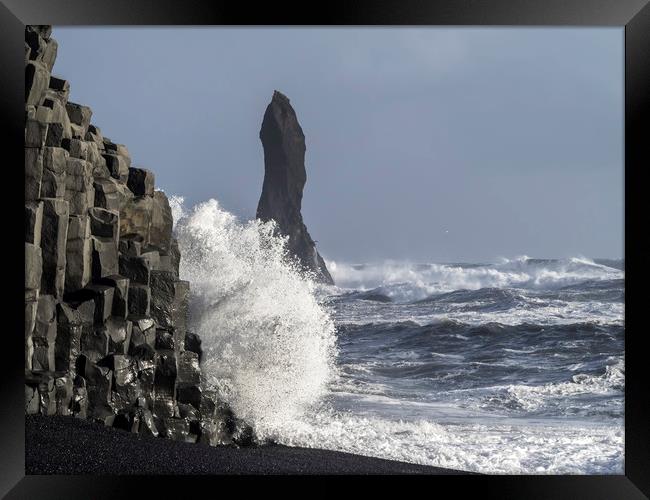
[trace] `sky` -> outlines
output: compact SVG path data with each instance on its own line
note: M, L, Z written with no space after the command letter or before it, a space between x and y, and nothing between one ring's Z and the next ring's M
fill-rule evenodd
M135 165L153 170L158 188L184 197L189 206L213 198L243 220L254 218L264 176L263 153L259 132L264 112L275 88L289 97L306 136L307 181L303 199L303 218L325 259L358 263L390 259L405 259L420 262L487 262L524 255L539 258L596 257L619 258L623 255L624 146L623 28L416 28L54 27L53 34L60 46L53 73L70 81L70 100L92 107L93 121L110 140L127 145Z

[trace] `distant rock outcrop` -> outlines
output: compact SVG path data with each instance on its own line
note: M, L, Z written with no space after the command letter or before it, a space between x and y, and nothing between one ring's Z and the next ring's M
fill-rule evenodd
M308 232L301 214L301 205L306 176L304 160L306 147L303 132L288 98L278 91L274 91L272 99L266 110L260 132L260 137L264 150L265 175L262 191L257 210L257 218L267 221L271 219L276 221L279 232L288 237L288 250L295 256L304 268L315 273L317 280L333 285L332 278L328 271L324 261L315 248L315 244Z

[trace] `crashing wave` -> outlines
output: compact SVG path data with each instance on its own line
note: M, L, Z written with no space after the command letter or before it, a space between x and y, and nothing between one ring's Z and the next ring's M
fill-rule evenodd
M484 288L509 288L554 289L573 285L587 281L606 280L620 280L625 276L623 271L586 258L578 257L567 259L533 259L525 256L512 259L502 259L499 263L478 265L472 264L422 264L394 261L386 261L382 263L355 265L332 261L326 262L338 286L343 289L376 290L398 302L406 302L426 299L435 294L451 292L457 290L476 290Z
M314 292L317 285L287 257L284 239L273 235L273 224L255 220L243 223L212 200L198 205L191 210L184 209L181 198L172 198L171 202L175 223L174 229L182 256L179 275L191 283L191 327L202 337L205 359L202 368L208 384L216 388L238 417L242 418L256 429L273 429L277 423L295 419L320 401L334 372L335 346L334 326L327 311L317 300Z

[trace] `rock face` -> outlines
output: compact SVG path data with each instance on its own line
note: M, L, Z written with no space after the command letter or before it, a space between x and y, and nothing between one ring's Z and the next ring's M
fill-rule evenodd
M222 431L231 419L214 393L203 388L199 361L202 356L199 337L187 331L189 283L178 278L179 247L172 234L172 214L166 194L154 190L154 174L147 169L133 168L126 146L111 142L92 121L92 109L69 101L69 82L51 75L58 47L48 26L27 26L25 33L26 98L25 159L25 413L30 414L75 416L90 419L134 432L190 442L205 442L213 445L231 442L237 438Z
M260 132L260 137L264 150L265 175L262 191L257 210L257 218L266 221L272 219L276 221L279 233L288 237L288 250L306 270L313 272L317 280L329 284L334 284L324 261L315 248L315 244L308 232L301 214L303 190L306 180L306 173L304 160L306 148L304 134L288 98L279 92L274 90L273 97L265 112Z

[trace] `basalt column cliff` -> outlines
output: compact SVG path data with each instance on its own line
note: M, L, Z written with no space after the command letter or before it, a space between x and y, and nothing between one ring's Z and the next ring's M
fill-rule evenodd
M288 237L288 249L298 260L305 269L313 272L318 280L330 284L334 284L324 261L315 248L315 244L308 232L301 214L302 192L306 181L306 174L304 161L306 146L303 132L288 98L276 90L265 112L260 134L264 150L265 174L262 192L257 209L257 218L264 220L275 219L280 233Z
M180 254L172 230L172 215L166 194L154 189L154 174L149 170L132 167L128 148L109 139L91 121L92 109L69 101L69 82L51 74L58 48L49 26L27 26L25 33L25 369L25 410L27 414L66 415L90 419L134 432L185 441L215 444L228 442L225 413L212 392L203 389L199 363L202 354L199 337L187 331L189 283L178 277Z

